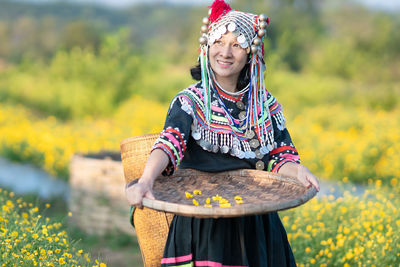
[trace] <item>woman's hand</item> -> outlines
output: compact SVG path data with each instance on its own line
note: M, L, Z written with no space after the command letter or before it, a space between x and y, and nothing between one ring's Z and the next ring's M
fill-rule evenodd
M296 178L308 188L311 186L315 187L318 192L320 189L319 183L317 179L308 169L308 168L301 164L298 164L289 162L287 163L286 163L279 169L278 173L292 177Z
M126 191L126 197L130 205L138 208L142 208L143 207L142 202L143 197L145 197L151 199L155 199L153 194L152 191L152 187L149 183L143 182L142 183L139 179L139 182L126 188L125 193Z
M146 163L142 176L137 183L131 186L128 184L125 190L127 199L130 205L135 207L142 208L143 207L142 202L143 197L151 199L155 199L152 190L153 185L156 177L160 175L162 171L167 167L169 162L169 158L167 154L163 150L159 149L155 149L150 155Z
M314 186L318 192L320 189L319 183L317 179L308 169L308 168L303 165L299 164L298 168L297 179L301 182L308 188L312 186Z

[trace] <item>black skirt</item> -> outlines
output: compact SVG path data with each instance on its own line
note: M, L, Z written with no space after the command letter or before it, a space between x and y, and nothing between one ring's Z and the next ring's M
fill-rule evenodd
M162 262L162 266L210 266L217 267L227 266L231 267L248 266L254 267L263 266L275 267L296 266L295 260L289 244L285 230L277 213L273 212L268 214L233 218L203 219L179 216L175 216L171 224Z

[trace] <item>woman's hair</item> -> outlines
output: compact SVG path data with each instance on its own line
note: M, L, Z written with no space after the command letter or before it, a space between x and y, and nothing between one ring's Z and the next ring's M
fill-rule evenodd
M241 71L238 78L237 85L237 90L239 91L246 87L249 83L250 81L250 65L251 64L247 63L246 64ZM199 81L201 80L201 69L200 64L198 64L190 69L190 72L193 79Z

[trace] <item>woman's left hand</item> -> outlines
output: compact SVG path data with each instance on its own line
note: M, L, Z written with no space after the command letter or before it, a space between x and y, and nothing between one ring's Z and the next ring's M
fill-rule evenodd
M319 183L316 177L310 172L308 168L303 165L299 164L298 163L298 168L297 179L301 182L308 188L311 186L314 186L318 192L320 189Z
M311 186L315 187L318 192L320 189L319 183L317 179L308 169L308 168L301 164L291 163L293 162L287 162L289 163L285 163L279 170L278 173L292 177L296 178L308 188Z

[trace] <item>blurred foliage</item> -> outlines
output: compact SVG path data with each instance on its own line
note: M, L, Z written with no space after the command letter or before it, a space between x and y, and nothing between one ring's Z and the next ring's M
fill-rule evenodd
M0 154L16 160L33 162L55 175L67 177L69 159L73 153L95 152L104 149L118 150L118 143L125 137L160 131L168 104L176 93L194 82L189 75L189 68L196 64L201 18L207 14L207 9L194 6L154 5L144 4L121 10L102 8L88 5L80 6L65 3L31 4L2 0L0 6ZM249 1L237 0L231 6L240 10L268 14L271 20L265 45L267 67L266 86L282 104L288 120L288 127L306 165L319 176L339 179L346 177L353 181L365 181L378 176L387 181L400 175L395 151L399 151L400 80L400 17L396 12L386 13L369 9L355 3L342 1L290 0Z

